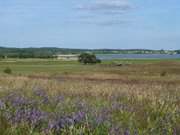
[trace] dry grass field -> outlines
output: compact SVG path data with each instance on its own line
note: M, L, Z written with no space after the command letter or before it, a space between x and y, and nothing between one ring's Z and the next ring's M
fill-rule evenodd
M28 62L18 61L12 63L8 62L1 62L1 71L6 67L12 68L12 74L6 74L1 72L0 80L0 134L5 135L60 135L134 135L180 135L180 60L123 60L118 62L123 64L118 66L112 62L107 62L97 65L82 65L72 62L66 62L32 61Z

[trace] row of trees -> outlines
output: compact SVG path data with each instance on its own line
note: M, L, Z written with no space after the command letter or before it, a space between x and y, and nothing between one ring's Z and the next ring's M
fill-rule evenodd
M35 49L37 48L0 48L0 58L53 58L55 53L56 53L56 49L40 48Z
M0 54L0 58L3 58L1 59L6 58L45 58L43 59L50 58L54 58L57 56L46 54L36 54L24 53L20 53L18 54L14 54L4 55Z

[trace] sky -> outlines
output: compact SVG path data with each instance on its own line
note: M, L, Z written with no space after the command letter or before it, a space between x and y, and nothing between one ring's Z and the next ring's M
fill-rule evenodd
M49 47L72 48L78 48L101 49L107 48L112 49L180 49L180 0L0 0L0 46L11 47Z

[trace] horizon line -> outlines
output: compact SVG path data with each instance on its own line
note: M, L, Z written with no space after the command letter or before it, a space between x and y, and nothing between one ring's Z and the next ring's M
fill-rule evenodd
M73 48L67 47L69 48L63 47L59 47L55 46L49 47L51 46L42 46L36 47L32 46L26 47L20 47L6 46L0 46L0 48L6 48L13 49L11 48L22 49L28 49L32 48L36 49L47 48L53 48L62 49L66 49L81 50L147 50L160 51L158 50L171 51L180 50L180 49L166 49L160 48L162 49L156 49L142 48Z

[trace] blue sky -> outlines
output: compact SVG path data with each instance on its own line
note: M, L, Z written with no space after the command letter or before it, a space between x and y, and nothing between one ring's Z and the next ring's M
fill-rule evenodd
M135 48L158 49L180 49L180 0L0 0L0 46L15 47L50 47L73 48L115 48L122 49Z

